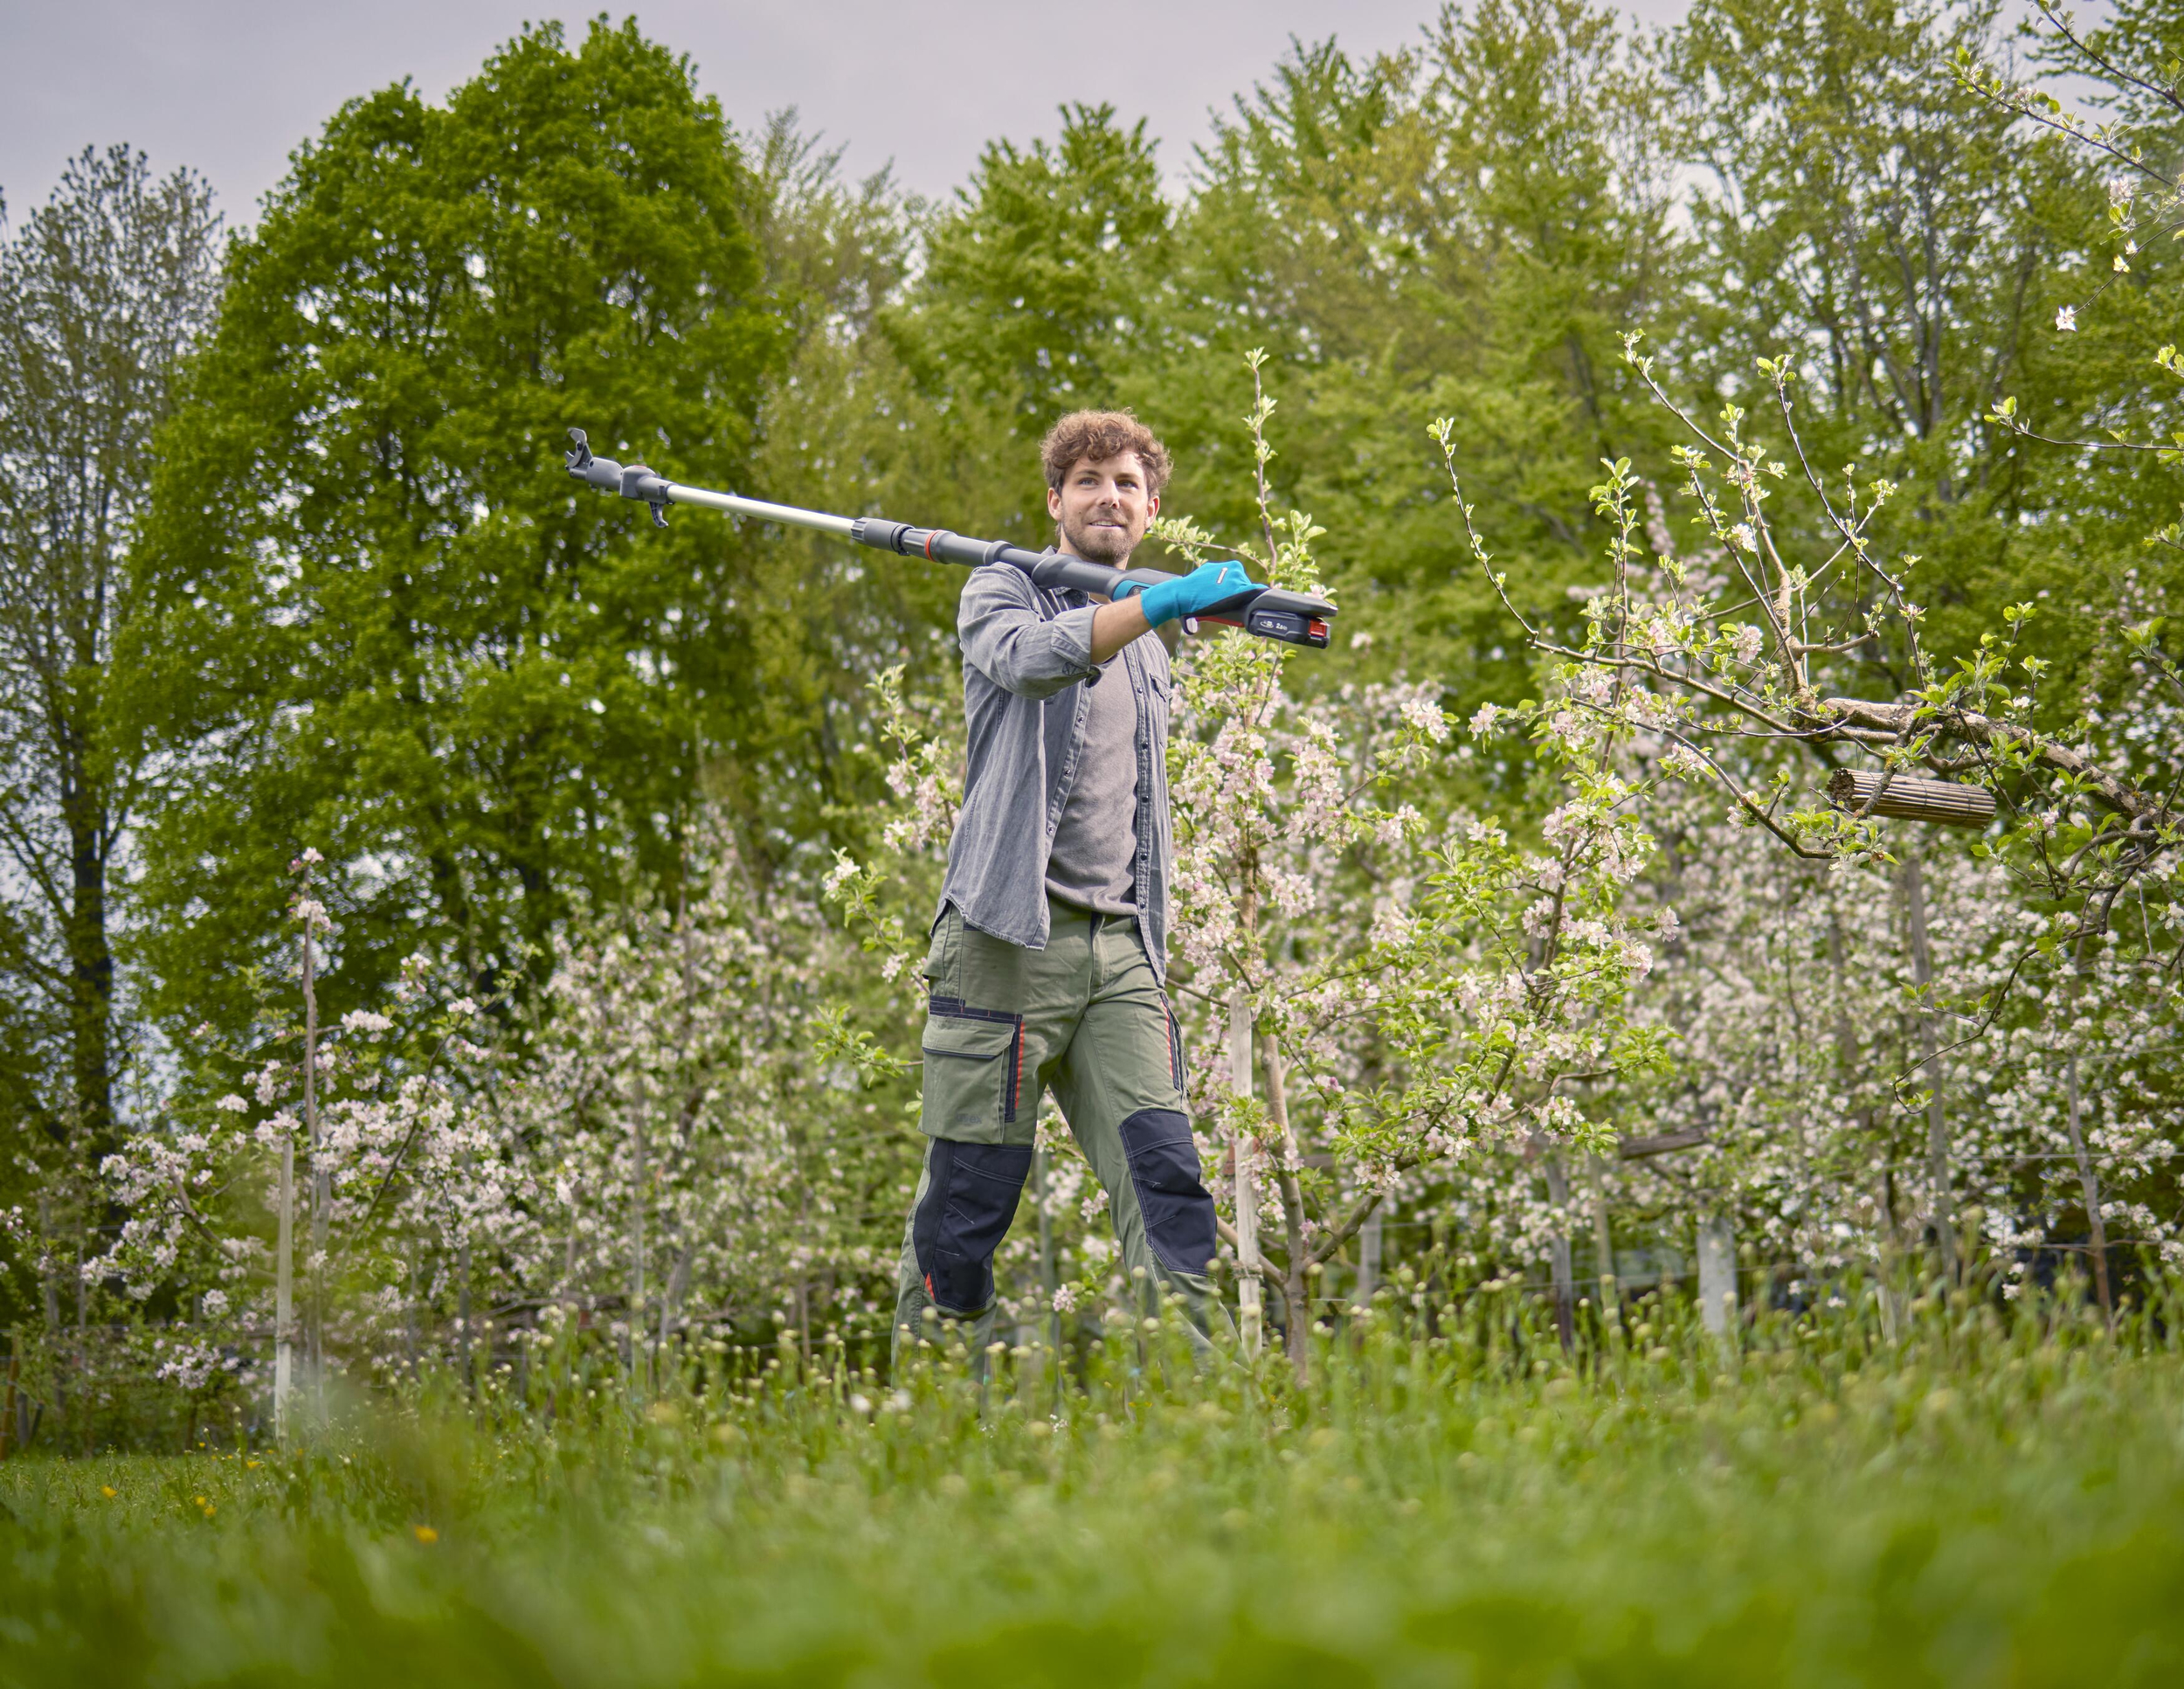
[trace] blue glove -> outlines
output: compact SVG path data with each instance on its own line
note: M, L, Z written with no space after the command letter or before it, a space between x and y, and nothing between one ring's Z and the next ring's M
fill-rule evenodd
M1149 624L1156 626L1177 618L1196 616L1250 591L1258 590L1258 584L1251 581L1242 565L1236 561L1208 561L1186 576L1173 577L1154 585L1141 588L1137 582L1123 582L1115 596L1118 601L1136 591Z

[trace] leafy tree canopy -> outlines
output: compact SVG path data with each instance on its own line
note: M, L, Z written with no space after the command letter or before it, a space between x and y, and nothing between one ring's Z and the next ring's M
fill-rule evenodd
M745 590L753 555L730 533L694 522L660 536L564 476L559 453L569 425L684 481L732 485L750 448L760 386L783 350L749 220L753 184L716 105L695 93L689 66L636 32L598 23L573 50L552 24L527 30L438 107L403 84L349 104L308 144L230 262L225 309L167 435L142 569L151 613L134 649L135 723L168 760L143 852L146 896L163 912L145 940L166 1003L240 1007L241 965L258 956L285 861L308 842L335 863L346 931L335 997L384 981L423 926L459 932L467 967L483 979L543 942L576 889L673 869L680 819L710 742L764 751L768 604Z

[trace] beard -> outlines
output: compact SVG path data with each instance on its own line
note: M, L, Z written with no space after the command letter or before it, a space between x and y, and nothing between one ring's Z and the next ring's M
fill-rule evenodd
M1077 554L1088 559L1118 567L1126 564L1137 539L1124 527L1092 524L1089 521L1076 524L1063 524L1063 534Z

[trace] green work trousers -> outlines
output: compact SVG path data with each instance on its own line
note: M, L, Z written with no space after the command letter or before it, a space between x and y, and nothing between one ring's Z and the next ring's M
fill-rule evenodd
M1167 1295L1178 1296L1201 1347L1222 1314L1208 1272L1217 1244L1215 1207L1205 1186L1188 1116L1179 1030L1133 918L1102 916L1053 901L1049 942L1042 951L1019 947L970 928L951 903L936 924L924 972L931 994L923 1035L923 1129L930 1140L901 1255L894 1341L898 1362L906 1343L944 1336L981 1356L992 1336L996 1298L992 1257L1008 1230L1032 1164L1040 1097L1049 1089L1106 1194L1125 1270L1144 1312L1156 1312Z

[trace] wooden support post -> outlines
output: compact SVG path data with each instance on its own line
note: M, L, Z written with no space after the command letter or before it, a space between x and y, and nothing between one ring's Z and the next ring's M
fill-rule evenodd
M277 1199L275 1362L273 1415L276 1438L285 1448L291 1436L291 1395L294 1380L294 1156L293 1138L283 1134Z
M1550 1197L1559 1210L1559 1221L1551 1240L1551 1258L1557 1331L1565 1354L1574 1351L1574 1276L1569 1220L1570 1188L1560 1156L1550 1153L1544 1158Z
M1368 1307L1379 1284L1384 1247L1384 1207L1376 1207L1360 1228L1358 1235L1359 1265L1354 1301L1361 1307Z
M1929 1000L1922 1000L1919 1021L1922 1051L1922 1073L1929 1088L1927 1147L1927 1171L1932 1222L1936 1229L1944 1276L1953 1283L1956 1274L1957 1240L1955 1236L1951 1148L1944 1098L1937 1017ZM1908 933L1914 980L1925 1000L1930 994L1933 976L1921 865L1916 853L1905 852L1903 872Z
M66 1423L68 1407L68 1374L65 1362L58 1277L52 1265L59 1254L53 1236L50 1193L39 1194L40 1282L49 1344L52 1399L59 1422Z
M469 1395L473 1388L471 1289L471 1249L467 1235L458 1251L458 1296L457 1311L459 1362L465 1394ZM637 1316L633 1312L629 1322L632 1346L636 1346Z
M1233 1139L1239 1270L1240 1327L1244 1353L1255 1357L1261 1346L1263 1324L1257 1229L1258 1223L1256 1180L1247 1153L1248 1139L1240 1132ZM1252 1094L1254 1038L1254 1020L1247 994L1240 987L1233 993L1230 1007L1230 1063L1232 1087L1239 1099L1248 1099Z
M642 1329L646 1301L647 1256L646 1200L649 1173L644 1113L645 1103L643 1073L633 1069L629 1082L631 1168L630 1204L628 1218L630 1261L625 1361L628 1389L632 1399L646 1397L649 1390L639 1376L644 1360ZM464 1360L467 1373L468 1358L466 1304Z
M1733 1225L1727 1216L1716 1212L1701 1216L1697 1229L1698 1295L1704 1329L1717 1337L1727 1338L1737 1312L1736 1262Z
M1047 1153L1043 1146L1035 1146L1033 1166L1033 1185L1038 1220L1039 1256L1040 1282L1047 1311L1046 1323L1052 1360L1059 1374L1061 1339L1061 1316L1054 1303L1058 1280L1047 1189Z
M1596 1155L1593 1161L1593 1217L1596 1277L1601 1318L1605 1322L1619 1305L1620 1298L1613 1249L1611 1221L1607 1189L1607 1163Z
M310 1208L310 1261L306 1316L306 1368L310 1381L313 1410L321 1423L326 1418L324 1340L326 1289L325 1279L331 1202L330 1172L321 1133L318 1105L314 917L309 911L312 897L312 873L307 865L302 876L302 896L306 905L302 939L301 980L305 1013L303 1075L303 1100L311 1178Z
M2102 1198L2098 1173L2091 1161L2083 1129L2077 1057L2074 1049L2066 1063L2068 1126L2089 1223L2089 1238L2097 1294L2105 1318L2113 1324L2114 1310Z

